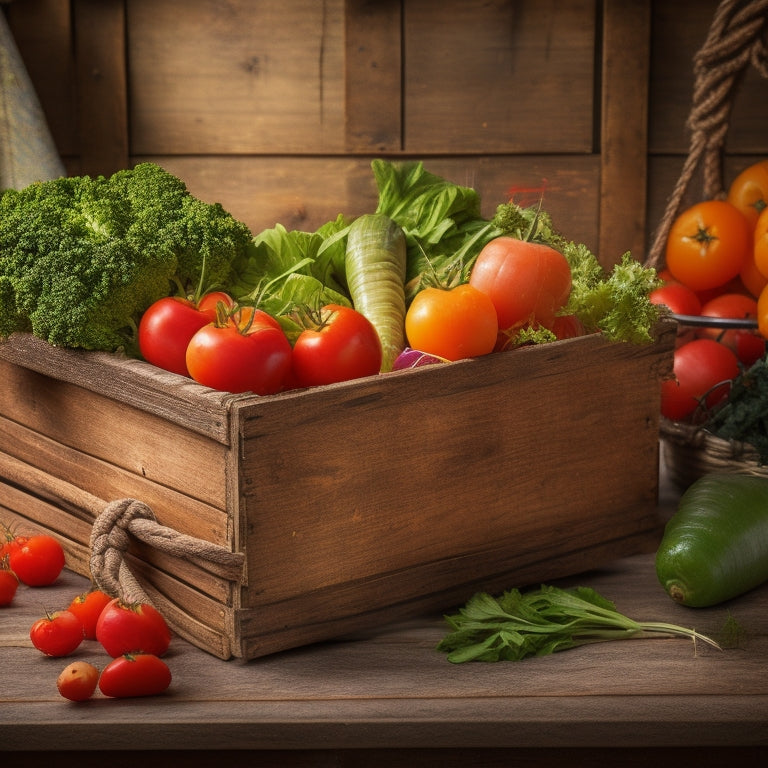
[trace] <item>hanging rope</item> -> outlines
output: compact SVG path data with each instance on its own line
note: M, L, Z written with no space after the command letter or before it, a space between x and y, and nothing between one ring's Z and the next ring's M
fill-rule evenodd
M234 553L218 545L180 533L158 523L152 510L145 503L132 499L124 499L108 504L94 522L91 533L91 551L90 566L93 579L97 586L108 594L119 597L128 602L151 602L125 561L131 536L162 552L192 562L231 580L237 580L241 576L244 559L243 553Z
M670 229L679 212L682 201L697 168L701 165L703 172L703 199L715 199L724 197L722 173L722 152L728 129L729 119L737 84L749 63L764 77L768 77L768 57L766 49L765 31L768 26L768 0L723 0L718 6L705 43L693 58L694 79L693 102L686 126L691 132L690 147L681 174L669 199L649 252L647 265L658 268L662 266L663 252Z

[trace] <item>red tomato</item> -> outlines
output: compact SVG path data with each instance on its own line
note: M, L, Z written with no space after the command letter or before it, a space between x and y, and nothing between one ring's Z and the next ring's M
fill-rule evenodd
M571 287L571 273L569 264L563 254L548 246L504 236L496 238L490 242L481 250L472 269L469 284L490 297L496 309L498 326L502 332L529 324L537 324L550 329L558 312L567 301Z
M208 317L209 322L213 322L217 320L219 309L219 304L222 304L225 312L229 312L234 309L235 303L232 297L224 291L212 291L202 296L197 303L196 307L198 311L204 314Z
M69 605L68 610L76 615L80 620L83 626L85 639L96 639L96 627L97 621L103 609L112 601L112 597L100 590L96 589L92 589L75 597Z
M0 561L9 556L12 551L19 548L24 543L28 540L29 536L17 536L13 534L7 529L5 531L5 537L2 544L0 547Z
M99 689L106 696L116 698L138 697L156 695L161 693L169 687L172 678L170 670L166 663L155 655L143 653L121 655L115 658L104 668L99 679Z
M171 638L171 633L162 615L151 605L144 603L126 603L116 597L106 605L99 616L96 626L96 638L112 658L126 653L143 652L161 656L168 650Z
M584 335L585 331L583 324L576 315L558 315L553 322L551 330L555 335L558 340L574 338Z
M165 297L150 306L142 316L138 330L138 338L140 351L145 360L158 367L183 376L189 376L186 363L186 353L189 342L197 331L211 322L209 314L198 310L192 301L181 297Z
M379 374L382 361L382 346L376 329L366 317L352 308L333 304L322 307L316 318L307 318L313 324L302 331L294 343L292 369L296 386L303 387L322 385Z
M406 335L412 348L452 361L486 355L494 350L499 332L496 310L492 298L471 284L461 284L449 290L433 287L426 288L417 293L407 311L405 322Z
M4 561L0 560L0 606L7 606L12 602L17 590L19 582L18 578L15 573L6 566Z
M64 668L57 679L57 687L61 695L69 700L77 702L89 699L95 692L99 676L99 670L92 664L82 661L75 661Z
M192 378L199 383L217 390L238 393L251 391L259 395L268 395L281 391L291 369L291 346L283 330L264 324L252 325L247 334L240 331L234 324L229 323L223 327L216 324L209 324L200 329L192 338L186 352L187 367Z
M282 328L278 320L263 310L248 305L237 308L230 317L230 322L240 329L240 331L246 334L256 330L261 326L266 325L282 331Z
M740 372L737 356L724 345L710 339L695 339L677 348L674 354L673 370L674 378L662 382L661 403L661 413L668 419L679 421L688 419L702 403L708 408L712 408L726 398L730 390L730 383Z
M56 657L67 656L79 647L84 638L82 623L73 613L63 610L48 614L34 623L30 630L30 638L34 647L49 656Z
M694 205L681 213L673 223L668 236L665 254L667 267L674 278L697 292L719 287L738 276L746 260L752 253L752 229L743 214L729 203L719 200L709 200Z
M696 315L700 314L701 308L701 303L696 293L688 287L680 283L674 282L670 282L652 291L649 296L649 300L656 305L665 305L672 313L680 315Z
M744 366L749 367L765 354L765 340L758 332L748 329L728 329L704 328L699 330L698 336L716 340L723 344L733 351ZM751 297L743 294L723 294L707 302L702 308L701 315L716 318L735 318L740 319L757 317L757 301Z
M65 555L62 547L58 540L47 534L40 534L27 537L21 543L12 548L9 554L9 565L23 583L32 587L47 586L56 581L65 564Z
M758 217L768 204L768 160L763 160L746 168L734 179L729 188L727 201L738 208L747 219L753 228Z

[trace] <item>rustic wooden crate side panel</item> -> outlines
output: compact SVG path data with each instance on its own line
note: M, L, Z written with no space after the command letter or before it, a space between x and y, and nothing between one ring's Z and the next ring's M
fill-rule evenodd
M0 477L5 463L12 469L13 459L26 465L29 482L25 485L34 492L92 523L98 513L110 502L125 498L135 498L147 504L162 523L182 533L225 546L232 541L232 526L225 508L212 507L167 486L130 472L119 466L95 457L87 452L66 445L44 434L0 415L0 441L3 456L9 457L6 462L0 461ZM19 466L16 470L23 477L25 469Z
M469 3L459 1L433 0L404 4L404 110L404 149L410 153L460 152L589 153L593 148L595 4L588 0L503 2Z
M344 3L340 0L319 3L309 0L287 4L273 0L233 3L192 0L181 9L178 3L167 0L132 0L128 4L128 48L132 151L141 154L190 154L309 153L338 152L344 150Z
M225 509L223 457L227 447L157 417L75 385L42 375L0 359L0 411L4 416L69 447L121 468L153 482L164 485L220 509Z
M211 202L220 202L256 233L280 223L289 229L313 231L341 213L352 217L375 210L378 195L370 164L372 157L328 157L324 158L278 157L199 158L163 156L154 159L171 172L183 178L193 193ZM525 155L521 156L468 156L464 157L434 156L424 160L426 169L457 183L473 186L480 193L483 216L491 217L499 204L513 197L523 205L535 204L540 198L559 230L570 239L596 249L598 244L598 201L600 162L598 156L575 156L565 163L558 157Z
M275 401L269 411L255 408L243 416L245 458L242 463L243 492L247 518L249 582L260 588L247 600L270 603L304 591L485 550L490 541L507 541L511 552L535 552L566 528L575 541L591 543L605 539L607 529L620 533L623 507L639 499L652 504L657 483L659 371L669 367L668 357L620 344L593 351L591 338L580 347L525 350L499 360L485 360L428 371L422 376L360 382L353 388L332 388L311 398L311 408L302 405L301 396ZM280 551L297 567L279 577L267 567L265 552ZM297 446L290 454L278 457L268 447L277 440ZM604 411L605 402L615 404L617 391L629 406L613 408L609 418ZM597 381L594 371L597 364L605 373Z
M637 532L568 551L558 544L541 550L536 559L509 558L508 550L490 550L481 554L468 555L448 563L426 563L408 571L389 573L364 581L340 585L291 598L276 604L238 611L236 615L239 656L249 659L329 638L341 636L432 612L454 610L478 590L496 593L513 587L524 588L593 569L596 563L603 563L627 556L655 551L661 538L664 520L658 515L641 515L639 507L626 511L628 517L636 514ZM464 574L466 580L459 584L445 579L446 568ZM401 599L396 602L383 601L382 596L396 595ZM417 582L422 588L416 595L412 588ZM491 573L494 564L499 570Z

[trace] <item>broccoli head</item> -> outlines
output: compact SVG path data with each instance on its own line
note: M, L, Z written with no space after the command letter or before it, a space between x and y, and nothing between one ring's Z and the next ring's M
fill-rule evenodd
M16 331L29 331L53 344L87 349L112 350L131 347L135 340L135 327L143 311L157 299L177 292L192 293L202 286L225 286L246 259L253 238L248 227L225 211L220 204L208 204L192 196L183 181L152 163L142 163L131 169L122 170L109 177L68 177L35 183L22 190L5 190L0 201L0 339Z

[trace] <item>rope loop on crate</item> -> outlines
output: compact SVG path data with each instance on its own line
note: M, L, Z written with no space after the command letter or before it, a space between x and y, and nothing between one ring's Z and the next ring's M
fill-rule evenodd
M92 527L90 543L91 552L90 567L93 580L100 589L127 602L152 602L128 566L125 558L132 536L155 549L178 558L193 562L208 570L233 580L240 578L244 561L244 555L207 541L183 534L173 529L159 524L151 508L143 502L130 498L110 502L97 517Z
M693 103L686 125L691 134L689 151L656 233L646 261L648 266L662 268L664 249L668 235L696 169L701 165L703 173L703 199L717 199L725 196L722 174L722 152L728 130L730 114L737 84L749 63L764 77L768 77L768 53L765 33L768 28L768 0L722 0L717 8L705 42L693 59L694 82Z

